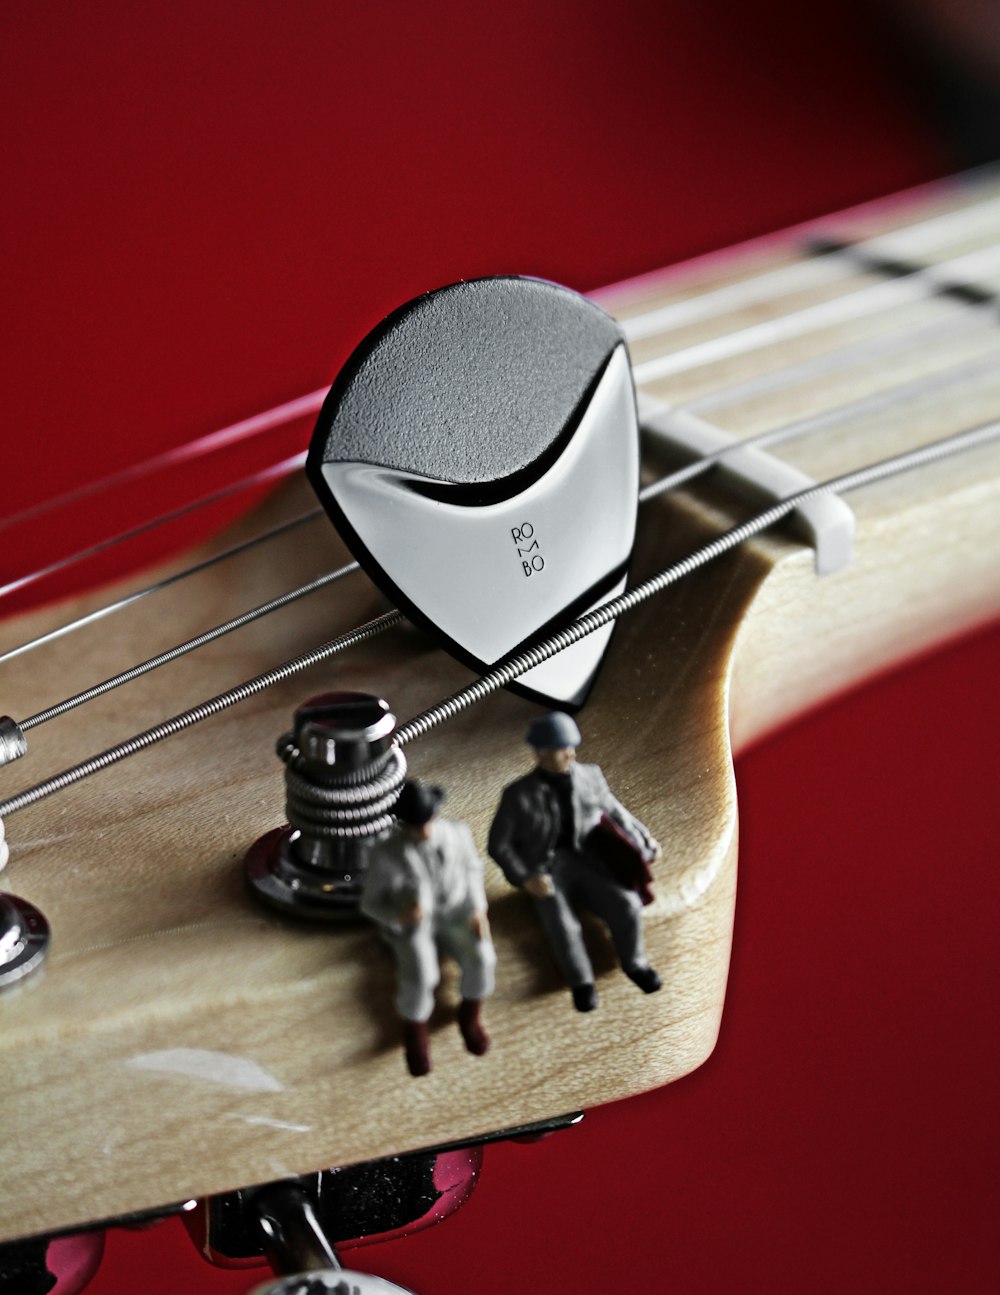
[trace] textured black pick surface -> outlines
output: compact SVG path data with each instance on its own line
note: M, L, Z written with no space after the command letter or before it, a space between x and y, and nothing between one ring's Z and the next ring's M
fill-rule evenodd
M511 476L535 462L569 424L595 378L623 337L618 324L584 297L548 282L527 278L493 278L461 282L414 299L393 312L362 341L339 374L320 412L306 469L321 497L324 486L318 467L323 462L354 461L390 467L457 484L490 483Z
M389 597L468 665L482 669L557 620L591 605L623 580L634 531L638 456L634 401L623 336L618 324L582 296L547 282L525 278L494 278L458 283L411 301L389 316L359 345L334 383L319 416L307 460L307 473L321 501L359 562ZM559 497L562 462L578 458L585 438L600 439L607 457L611 432L617 437L608 493L596 494L579 466L572 486L580 506ZM551 671L540 689L527 678L517 690L556 704L578 705L586 694L608 635L578 652L575 683L551 686ZM617 518L612 541L599 551L591 531L595 511ZM522 552L516 541L523 518L541 547ZM497 605L477 606L483 591L496 585ZM615 422L615 428L596 427L596 404ZM446 581L450 602L441 606L441 581ZM592 666L580 667L584 652L594 658ZM484 616L496 620L484 634ZM456 542L441 547L450 530Z

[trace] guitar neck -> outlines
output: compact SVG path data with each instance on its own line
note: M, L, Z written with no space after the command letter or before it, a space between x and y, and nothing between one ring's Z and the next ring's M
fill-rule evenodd
M641 401L659 427L739 442L765 441L758 451L819 482L1000 418L1000 176L985 172L864 207L606 290L599 297L626 324ZM845 687L993 617L1000 607L1000 451L992 444L847 496L856 524L853 553L843 569L817 579L811 552L772 534L749 542L740 560L767 573L741 621L732 662L731 726L736 749ZM748 515L750 500L766 499L723 465L698 480L678 506L699 530L712 535ZM679 449L659 439L650 447L659 471L677 465Z

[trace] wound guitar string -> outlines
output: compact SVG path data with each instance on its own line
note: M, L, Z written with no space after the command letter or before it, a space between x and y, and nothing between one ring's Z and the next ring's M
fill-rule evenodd
M652 336L651 318L671 327L683 326L693 310L699 320L731 308L737 294L744 305L778 284L796 287L794 270L815 284L815 264L831 265L831 258L895 276L893 282L860 288L834 299L671 353L671 373L768 345L771 341L894 305L931 297L974 309L962 318L958 331L996 326L997 293L981 281L963 276L1000 269L1000 248L985 248L925 266L908 259L915 250L933 250L952 240L978 236L994 227L1000 211L999 199L940 216L858 244L820 234L807 249L813 257L638 316L624 325L628 338ZM846 491L979 446L1000 436L1000 422L989 422L817 485L757 514L653 577L521 653L509 657L479 679L401 726L396 738L400 744L410 741L690 572L779 521L807 498ZM400 613L392 612L270 670L0 804L0 816L12 813L282 680L401 621ZM643 501L702 474L732 452L752 444L772 444L819 431L995 370L995 355L985 355L743 439L645 487L640 496ZM950 318L892 332L878 341L846 346L673 407L693 411L782 386L782 378L807 379L855 360L908 347L915 338L933 340L940 330L953 337L958 322ZM357 569L353 563L322 576L22 722L24 730L41 723L339 579ZM311 519L306 513L200 564L11 651L10 656L56 637L204 567ZM637 382L650 381L664 374L649 361L634 367ZM271 411L233 427L250 427L252 435L279 411ZM299 417L309 396L291 404ZM232 435L232 427L197 444ZM877 291L903 286L902 295ZM270 473L287 471L288 459ZM838 279L825 269L826 282Z

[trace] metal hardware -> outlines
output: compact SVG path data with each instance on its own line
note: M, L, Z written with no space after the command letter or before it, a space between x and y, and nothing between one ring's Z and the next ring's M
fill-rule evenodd
M17 722L9 716L0 716L0 765L6 764L23 756L27 749L27 741L21 728Z
M486 1143L510 1140L531 1142L580 1123L583 1113L573 1112L525 1125L507 1127L480 1138L449 1143L421 1151L316 1173L290 1182L286 1180L198 1201L189 1200L151 1211L98 1220L81 1229L33 1236L0 1246L0 1295L28 1295L25 1274L28 1270L45 1282L64 1265L91 1275L100 1258L105 1230L118 1227L145 1227L176 1214L183 1219L200 1253L213 1265L232 1268L262 1264L267 1258L301 1269L257 1287L251 1295L316 1295L345 1295L388 1295L405 1290L369 1275L336 1268L336 1244L381 1234L405 1234L413 1225L439 1222L466 1200L474 1187L481 1161L480 1148ZM437 1187L439 1156L468 1153L466 1167L450 1165L451 1179L443 1191ZM82 1268L80 1254L90 1255L88 1266ZM307 1202L296 1218L297 1201ZM309 1261L322 1266L309 1272Z
M253 1203L259 1217L259 1225L266 1239L265 1245L270 1260L277 1271L286 1272L302 1269L310 1271L339 1270L341 1266L331 1243L320 1226L308 1195L299 1182L284 1182L271 1185L256 1194Z
M482 1145L502 1141L533 1142L580 1123L584 1114L572 1112L524 1125L506 1127L484 1137L445 1144L417 1152L321 1171L297 1179L242 1189L200 1201L185 1211L184 1221L200 1253L218 1267L243 1267L276 1255L275 1245L288 1247L290 1233L303 1236L310 1247L324 1246L329 1249L365 1237L400 1234L425 1221L440 1221L470 1195L478 1176ZM273 1231L286 1239L277 1241L260 1222L265 1214L278 1220ZM309 1218L299 1213L294 1222L288 1222L288 1210L299 1211L296 1200L308 1202ZM454 1158L441 1163L443 1155Z
M208 1232L200 1248L218 1263L245 1263L265 1254L280 1277L255 1288L255 1295L363 1295L405 1290L374 1276L343 1269L334 1247L335 1240L393 1230L427 1215L441 1194L435 1187L436 1154L424 1154L324 1172L295 1180L278 1182L209 1200L203 1221ZM468 1167L470 1184L474 1182L480 1160L476 1155Z
M349 917L356 913L365 870L368 840L392 826L391 811L406 774L406 758L392 744L396 721L385 701L368 694L336 691L313 698L296 711L293 730L278 740L277 753L286 765L286 808L289 824L260 838L246 855L245 872L251 891L268 905L297 916L325 920Z
M365 1236L400 1231L418 1222L434 1208L441 1194L435 1186L436 1151L380 1160L312 1173L295 1180L242 1189L202 1201L185 1219L201 1253L218 1266L231 1267L283 1258L287 1271L307 1268L303 1247L321 1261L318 1266L332 1266L324 1255L334 1253L333 1246ZM478 1154L469 1164L469 1175L473 1182L479 1161ZM297 1259L289 1259L289 1247L297 1247Z
M42 912L25 900L9 894L0 893L0 988L5 988L21 980L40 967L47 953L50 939L49 925ZM7 849L0 839L0 848Z

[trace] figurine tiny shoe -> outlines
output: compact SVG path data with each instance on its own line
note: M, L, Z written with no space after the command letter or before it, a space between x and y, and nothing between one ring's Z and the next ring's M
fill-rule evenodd
M428 1041L427 1023L405 1021L404 1026L404 1047L407 1066L410 1074L415 1077L426 1075L431 1069Z
M473 1055L481 1056L486 1053L490 1045L490 1039L483 1029L480 1016L480 1004L478 1000L464 999L459 1006L458 1023L466 1049Z
M644 993L649 994L658 991L662 985L661 978L653 968L647 965L624 968L626 974Z
M575 1009L580 1012L591 1012L598 1006L598 999L594 983L586 983L581 985L573 987L571 991Z

